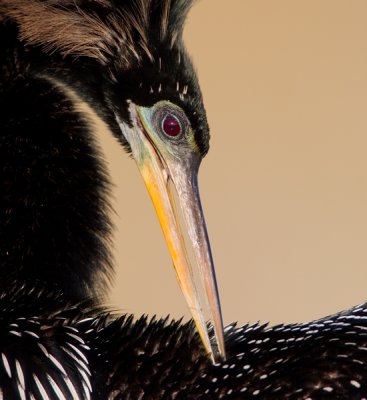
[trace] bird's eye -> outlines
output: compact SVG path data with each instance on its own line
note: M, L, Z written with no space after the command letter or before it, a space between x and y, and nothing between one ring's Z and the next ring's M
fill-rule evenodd
M167 136L175 138L179 136L182 132L182 128L181 124L179 120L175 115L171 114L168 114L163 117L162 124L162 130Z
M166 101L161 101L155 105L149 118L154 128L155 132L157 132L162 140L170 140L172 144L178 144L182 142L187 134L190 123L184 111L179 107L173 104Z

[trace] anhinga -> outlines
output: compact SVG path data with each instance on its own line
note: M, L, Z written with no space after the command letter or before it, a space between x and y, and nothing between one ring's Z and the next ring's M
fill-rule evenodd
M279 399L360 399L367 395L367 309L363 306L315 322L268 328L264 325L228 326L223 333L219 301L210 249L198 193L197 174L200 161L208 150L209 133L197 78L182 42L182 28L192 0L0 0L0 91L0 399ZM137 163L157 212L180 283L204 345L198 340L193 323L183 324L179 322L111 315L99 302L99 294L106 287L112 271L107 240L111 229L108 217L108 179L94 136L97 124L110 131ZM179 199L188 234L203 280L210 311L211 328L206 324L190 267L174 199L175 190Z

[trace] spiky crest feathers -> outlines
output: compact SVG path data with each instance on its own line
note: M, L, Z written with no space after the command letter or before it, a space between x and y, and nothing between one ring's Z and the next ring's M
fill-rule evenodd
M95 1L85 0L0 0L0 20L9 19L17 23L20 33L20 39L31 45L41 46L43 50L48 53L58 52L65 56L71 55L76 57L83 56L92 58L105 65L111 61L118 62L120 68L127 69L139 62L146 57L154 62L154 50L161 46L171 48L181 40L184 21L194 0L99 0Z
M96 60L102 68L93 70L99 77L102 72L108 87L108 103L117 105L119 114L121 111L122 98L133 100L136 104L148 106L162 99L173 101L183 108L190 118L194 130L197 144L203 156L208 152L209 133L196 74L182 41L183 27L188 13L195 0L0 0L0 21L9 20L17 25L19 32L19 39L28 45L39 47L44 53L69 58L86 58Z

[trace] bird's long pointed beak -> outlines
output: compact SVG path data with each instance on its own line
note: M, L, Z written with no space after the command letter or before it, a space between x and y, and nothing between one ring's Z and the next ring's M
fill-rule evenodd
M163 232L174 266L179 284L187 302L201 338L206 349L214 362L225 359L225 353L222 318L219 298L213 262L206 227L199 196L197 181L197 165L190 169L184 166L168 165L159 153L149 138L143 134L144 129L141 125L140 133L130 140L133 154L142 175L158 216ZM206 300L209 311L208 320L214 328L215 337L210 340L208 327L187 252L177 212L177 206L172 191L171 182L176 189L181 209L188 228L188 234L199 271L204 283Z
M147 161L141 169L142 175L158 216L177 275L179 284L188 304L199 333L207 350L212 356L213 360L223 359L225 354L223 338L222 318L220 308L219 298L212 258L198 191L195 177L187 182L188 177L182 176L179 185L175 184L170 173L160 168L158 162L159 156L153 155L154 159ZM214 327L216 340L211 342L209 338L207 325L204 316L203 310L191 267L180 225L174 197L170 185L170 180L172 180L177 191L180 202L182 212L187 224L189 236L198 267L204 282L206 297L210 312L209 320Z

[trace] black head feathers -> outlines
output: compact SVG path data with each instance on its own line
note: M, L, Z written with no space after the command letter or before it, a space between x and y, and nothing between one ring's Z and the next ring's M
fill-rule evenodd
M64 73L65 79L76 76L82 80L83 91L86 92L85 80L89 78L92 87L100 86L101 78L109 88L103 91L108 103L118 107L121 114L126 114L126 100L130 100L138 104L149 106L160 100L169 100L181 106L190 117L195 133L196 141L203 155L208 151L209 133L201 94L196 75L182 41L183 25L194 0L0 0L0 20L6 20L18 30L17 36L25 46L42 52L46 59L37 54L36 60L44 59L44 63L39 69L40 73L45 70L52 75L51 59L55 59L57 70L63 65L69 69ZM88 93L89 100L92 95Z
M0 7L1 19L9 19L15 21L19 27L21 40L29 44L42 46L45 52L56 52L77 57L83 56L96 59L103 64L109 64L111 58L118 63L120 68L126 69L141 63L146 56L153 62L155 50L162 46L172 49L181 39L184 22L193 0L60 0L2 0Z

